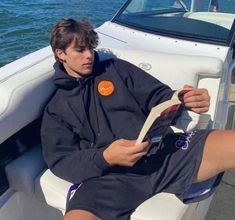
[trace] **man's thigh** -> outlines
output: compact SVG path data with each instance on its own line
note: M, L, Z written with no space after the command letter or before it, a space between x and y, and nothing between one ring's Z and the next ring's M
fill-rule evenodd
M79 209L89 211L103 220L118 219L120 220L129 219L130 214L134 211L135 208L152 195L152 188L148 176L144 176L132 174L127 175L125 174L110 174L98 178L94 178L87 181L82 184L77 190L69 202L67 209L67 211Z
M159 167L157 172L153 173L151 176L151 181L154 188L155 193L161 192L165 192L172 193L176 195L180 198L191 186L196 180L197 175L201 162L203 155L204 147L207 137L212 131L206 130L198 130L193 132L185 133L180 133L176 134L172 133L164 137L163 141L161 145L161 149L156 155L156 162L156 166Z
M210 178L216 175L221 172L231 169L235 169L235 146L234 142L235 138L235 131L233 130L219 130L211 132L211 133L208 137L205 144L202 160L197 177L197 182L200 182Z

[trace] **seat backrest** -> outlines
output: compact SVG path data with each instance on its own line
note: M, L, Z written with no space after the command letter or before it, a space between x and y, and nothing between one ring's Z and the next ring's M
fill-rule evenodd
M0 144L19 130L40 116L47 101L55 89L52 82L51 78L53 74L53 69L54 57L49 47L41 50L3 67L0 70L0 98L1 102L0 109ZM115 56L126 60L142 68L165 83L169 84L174 89L179 88L186 84L207 86L205 78L201 79L201 76L208 76L208 80L215 79L220 79L222 68L222 62L216 58L189 56L166 54L126 49L111 48L107 49L98 48L98 52L102 60ZM59 187L65 188L64 194L58 193L57 189L51 193L50 189L53 189L57 181L49 175L38 176L38 180L34 189L35 178L44 166L42 156L38 157L40 154L40 148L31 151L23 155L23 158L19 158L6 168L11 187L18 191L30 193L36 193L40 198L44 198L52 206L63 209L65 200L64 197L70 184L57 178L59 183ZM30 166L33 160L36 166ZM60 198L54 199L58 194ZM37 161L33 159L34 157L38 159ZM53 203L58 200L57 204Z
M53 74L53 63L55 62L53 54L50 47L46 47L1 68L0 69L0 98L1 102L0 109L0 144L2 142L32 121L36 119L42 112L42 110L55 88L54 87L51 78ZM169 85L174 89L182 87L185 84L197 85L199 76L207 74L207 76L220 78L222 67L222 62L217 58L190 56L167 54L153 52L119 48L98 48L98 52L101 59L106 59L110 57L118 57L126 60L138 66Z
M223 63L219 58L209 57L183 55L175 54L159 53L151 51L136 50L132 49L114 48L99 48L98 50L100 54L101 59L106 59L114 56L128 61L141 68L152 75L160 80L164 83L168 84L172 89L178 89L186 84L194 86L197 86L199 78L204 75L208 76L220 78L222 71Z
M219 58L211 57L195 56L161 53L139 50L119 48L113 48L99 48L101 58L104 59L115 56L128 61L141 68L172 88L176 90L183 87L185 85L190 85L195 87L204 88L208 89L211 99L210 104L210 108L207 114L200 117L201 122L205 125L204 121L213 121L216 110L220 82L223 70L223 62ZM203 124L203 128L205 128Z
M35 53L18 60L5 66L0 69L0 98L1 102L0 109L0 143L1 143L25 126L34 120L39 117L46 102L52 93L54 88L51 78L53 74L53 64L55 61L50 49L46 48Z

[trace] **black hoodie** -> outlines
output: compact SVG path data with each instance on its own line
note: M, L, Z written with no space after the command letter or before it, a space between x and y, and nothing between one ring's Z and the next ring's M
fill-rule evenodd
M145 120L149 112L153 106L171 98L173 92L170 88L153 77L135 66L125 61L118 59L111 59L100 62L96 53L93 71L89 76L81 78L75 78L67 74L62 65L57 61L54 66L55 72L53 79L57 89L54 95L46 107L43 118L41 132L44 158L52 172L56 175L64 179L74 183L79 183L87 179L104 175L110 167L103 157L103 152L114 140L122 138L129 139L136 139ZM97 88L99 83L105 80L111 81L114 86L114 91L111 95L107 96L100 95Z

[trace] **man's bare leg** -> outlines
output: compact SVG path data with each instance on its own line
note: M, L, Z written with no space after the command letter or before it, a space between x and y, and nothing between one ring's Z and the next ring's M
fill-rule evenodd
M200 182L208 179L226 170L235 169L235 131L229 130L224 131L215 131L211 132L207 138L205 145L201 164L200 165L197 177L196 182ZM72 210L65 215L64 220L102 220L96 216L88 211L80 210Z
M205 145L201 164L198 173L197 177L196 182L200 182L216 175L223 171L231 169L235 169L235 130L227 130L221 131L223 130L219 131L215 131L211 132L207 138Z
M64 217L64 220L101 220L101 219L94 215L90 212L82 210L73 210L69 211Z

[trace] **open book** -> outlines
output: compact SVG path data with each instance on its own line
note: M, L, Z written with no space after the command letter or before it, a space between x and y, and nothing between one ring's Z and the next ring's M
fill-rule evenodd
M186 89L181 89L176 91L173 95L171 99L161 103L158 105L152 108L141 130L137 140L136 144L140 144L145 138L152 125L154 124L163 130L166 129L166 126L169 126L174 118L175 118L176 114L180 107L182 103L180 99L180 96L186 93L192 89L188 88L184 88Z

